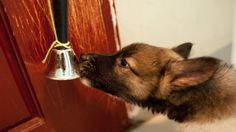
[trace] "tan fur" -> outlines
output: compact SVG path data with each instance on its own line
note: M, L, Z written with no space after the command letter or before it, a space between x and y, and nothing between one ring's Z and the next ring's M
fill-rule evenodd
M134 89L130 89L132 95L139 99L143 99L147 97L150 93L150 92L154 86L160 82L156 82L159 80L158 76L154 77L151 75L156 74L158 74L161 67L165 66L168 61L173 60L182 60L183 58L173 51L169 49L165 48L156 47L148 45L141 45L136 49L136 53L126 58L127 62L129 63L130 67L139 72L142 77L142 79L141 79L135 75L132 74L129 69L120 68L116 63L116 65L114 69L114 72L119 75L126 84L127 85L131 88L133 88ZM117 59L117 63L120 61L121 60Z
M199 113L195 115L194 120L200 122L204 123L205 122L213 121L216 119L223 120L221 119L226 119L236 114L236 81L235 83L236 78L236 74L235 70L230 67L223 64L219 70L216 73L212 80L218 80L213 82L216 84L214 84L215 88L213 92L212 90L212 95L214 95L214 97L212 97L213 101L216 101L215 99L217 99L217 104L216 103L214 107L205 106L203 110L198 112ZM236 116L235 119L236 121Z
M184 44L172 49L151 46L146 44L136 43L124 48L112 56L92 55L88 56L93 60L83 60L80 65L81 80L84 84L93 86L132 103L148 108L154 112L165 114L171 119L183 123L181 128L188 127L187 131L191 131L191 126L204 131L208 130L207 125L212 128L211 130L217 130L213 127L220 126L219 130L228 130L223 128L223 122L226 121L232 124L232 123L236 122L236 71L229 65L216 58L208 57L202 57L190 59L187 59L191 48L189 44Z

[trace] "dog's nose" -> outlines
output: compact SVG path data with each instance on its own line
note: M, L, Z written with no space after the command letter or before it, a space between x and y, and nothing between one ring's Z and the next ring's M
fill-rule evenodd
M90 61L93 60L94 56L90 54L82 54L80 57L80 61L82 62L86 61Z

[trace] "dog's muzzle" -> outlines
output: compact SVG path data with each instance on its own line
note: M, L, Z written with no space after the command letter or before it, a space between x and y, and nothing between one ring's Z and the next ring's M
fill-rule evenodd
M82 54L80 57L80 62L84 62L93 61L95 60L95 55L89 54Z
M80 56L79 65L79 71L80 77L84 77L88 76L88 73L90 73L94 71L95 69L95 65L94 67L95 63L96 59L95 60L95 55L91 54L85 54Z

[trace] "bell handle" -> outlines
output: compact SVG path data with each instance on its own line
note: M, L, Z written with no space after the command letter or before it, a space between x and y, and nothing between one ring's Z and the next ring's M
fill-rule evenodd
M53 8L54 16L54 20L56 31L57 37L59 42L60 41L62 43L67 43L68 41L68 34L67 30L68 22L68 4L67 0L53 0Z

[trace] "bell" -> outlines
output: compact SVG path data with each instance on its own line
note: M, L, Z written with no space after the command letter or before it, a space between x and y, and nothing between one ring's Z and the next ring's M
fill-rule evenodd
M69 49L52 49L50 55L48 59L48 67L46 71L47 73L47 78L55 80L70 80L74 79L79 78L78 67L78 62L75 54L72 48L67 48Z

